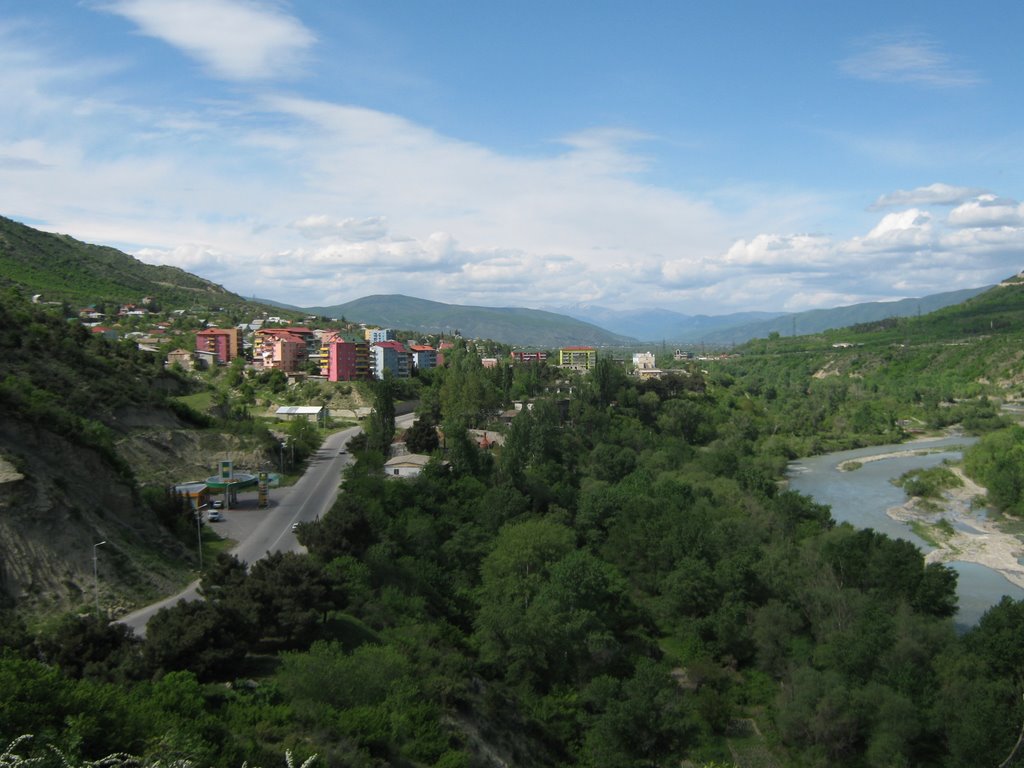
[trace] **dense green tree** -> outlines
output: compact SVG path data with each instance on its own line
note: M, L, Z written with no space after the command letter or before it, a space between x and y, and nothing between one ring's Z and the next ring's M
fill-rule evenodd
M245 583L245 596L258 610L257 625L262 636L289 647L310 642L320 624L326 620L329 611L339 607L334 601L339 594L329 582L322 568L309 557L291 552L274 552L255 562Z
M366 423L367 449L376 453L387 456L395 433L395 404L394 383L390 372L385 371L383 379L374 383L372 388L373 396L373 409Z
M90 615L80 616L68 615L63 617L48 631L37 636L35 644L39 658L58 667L67 675L77 678L86 677L114 681L123 681L140 676L142 672L141 664L140 643L128 625L107 622Z
M236 611L225 605L200 601L180 602L175 605L162 609L147 624L146 640L143 649L144 657L150 669L158 675L174 671L190 671L202 680L229 679L238 670L249 648L246 631L243 617Z
M410 453L429 454L440 446L436 423L429 417L421 415L406 432L404 438Z

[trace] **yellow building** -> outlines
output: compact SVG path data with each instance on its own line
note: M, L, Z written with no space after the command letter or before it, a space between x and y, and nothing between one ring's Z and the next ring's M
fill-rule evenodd
M559 366L581 370L589 370L593 368L596 363L596 351L593 347L574 346L559 349Z

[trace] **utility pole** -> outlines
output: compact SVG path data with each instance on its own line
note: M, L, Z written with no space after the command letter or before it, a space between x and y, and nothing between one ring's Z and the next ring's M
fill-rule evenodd
M94 592L96 612L98 618L100 613L100 609L98 585L98 548L102 545L106 544L106 540L93 544L94 587Z

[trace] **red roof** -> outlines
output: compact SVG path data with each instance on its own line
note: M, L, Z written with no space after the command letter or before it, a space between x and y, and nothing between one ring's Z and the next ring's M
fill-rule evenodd
M401 342L395 341L385 341L381 342L375 342L370 346L386 348L391 348L399 352L406 352L405 346Z

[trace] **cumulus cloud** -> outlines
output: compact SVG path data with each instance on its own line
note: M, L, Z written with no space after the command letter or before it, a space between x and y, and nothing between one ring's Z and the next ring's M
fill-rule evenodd
M932 228L931 216L928 212L913 208L903 211L886 214L878 224L863 238L854 238L851 244L859 244L873 249L896 250L921 247L931 242Z
M292 74L301 61L303 54L316 42L313 33L294 17L286 14L278 6L255 0L107 0L96 7L126 18L136 24L142 34L162 40L200 62L211 74L225 79L238 81L271 79Z
M1019 227L1024 226L1024 205L1012 200L997 197L993 195L982 195L975 199L967 202L950 211L947 221L950 226L971 228L984 227Z
M830 241L823 236L804 234L791 235L761 234L748 241L740 240L733 244L723 257L723 263L727 265L771 269L782 267L798 269L815 269L826 263L830 254Z
M878 210L891 207L937 205L956 205L980 193L977 189L954 186L942 183L933 184L916 188L911 190L898 190L881 196L871 205L870 210Z
M724 308L717 314L744 308L776 309L794 311L911 297L994 283L1024 266L1024 226L1020 226L1021 208L1017 203L987 195L960 207L950 221L937 220L927 209L913 208L885 214L866 233L842 239L824 235L764 233L736 241L722 253L706 258L688 258L666 261L662 267L661 295L678 297L677 301Z
M962 87L976 84L981 81L974 73L957 66L935 41L920 35L904 36L880 36L861 41L858 45L859 50L839 63L841 71L850 76L865 80L895 83L909 83L937 87Z

